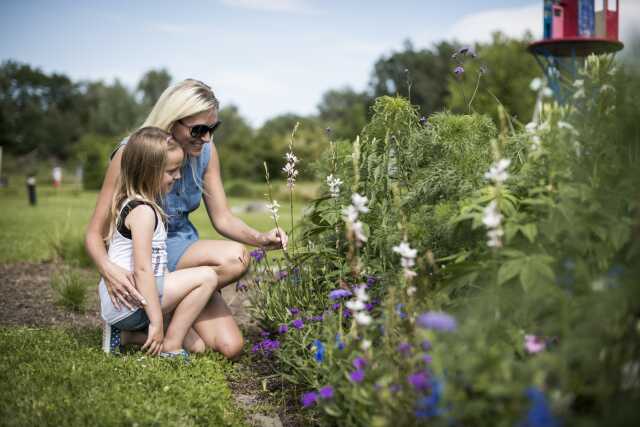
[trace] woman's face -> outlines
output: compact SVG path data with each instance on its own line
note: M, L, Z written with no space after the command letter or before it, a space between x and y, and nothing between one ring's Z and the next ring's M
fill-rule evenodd
M199 137L192 137L192 130L194 126L203 125L210 127L216 124L218 120L217 110L211 109L182 119L175 122L172 131L173 136L181 146L186 154L198 157L202 152L204 144L211 142L211 133L207 132Z

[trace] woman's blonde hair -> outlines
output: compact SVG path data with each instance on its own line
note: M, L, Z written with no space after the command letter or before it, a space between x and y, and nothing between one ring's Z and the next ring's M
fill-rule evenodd
M194 79L187 79L168 87L161 95L141 127L145 127L154 126L170 133L174 123L180 119L213 109L217 111L219 108L219 103L212 90L209 86L202 82Z
M162 186L162 181L169 151L181 149L179 145L172 137L170 133L156 127L143 127L132 134L124 148L121 160L121 170L113 197L108 221L109 227L105 240L110 240L117 226L120 210L127 199L135 199L149 203L163 220L166 221L166 215L160 206L160 202L163 195Z

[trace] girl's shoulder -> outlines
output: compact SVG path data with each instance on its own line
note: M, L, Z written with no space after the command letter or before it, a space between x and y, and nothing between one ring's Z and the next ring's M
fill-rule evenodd
M126 224L126 220L130 213L135 209L141 206L145 206L153 213L155 220L154 226L154 230L156 230L158 226L159 222L159 215L152 203L144 200L138 199L127 199L123 204L120 210L117 223L117 229L125 238L131 239L131 232L130 228Z

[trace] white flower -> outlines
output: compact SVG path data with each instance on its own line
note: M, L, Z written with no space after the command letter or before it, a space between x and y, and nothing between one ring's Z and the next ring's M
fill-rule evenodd
M485 208L483 212L483 222L486 227L491 228L495 228L500 226L502 220L502 216L497 208L497 204L495 200L493 200Z
M366 196L362 196L358 193L354 193L352 196L352 203L355 208L361 213L369 213L369 208L365 205L369 202Z
M575 135L579 135L579 133L570 123L563 121L558 121L558 127L561 129L566 129L568 130Z
M291 163L286 163L284 167L281 169L288 175L294 177L298 175L298 171L295 168L295 164Z
M366 291L366 287L365 286L362 286L354 288L354 292L357 299L357 300L362 301L368 301L369 297Z
M372 343L370 340L364 339L363 339L361 343L361 349L364 351L366 351L371 347Z
M538 123L534 122L530 122L525 126L525 130L529 133L534 133L538 128Z
M408 243L408 242L404 241L399 244L399 245L395 246L392 248L393 252L397 253L402 256L400 257L414 259L417 255L417 251L416 249L412 249Z
M367 241L367 237L364 233L363 227L363 223L360 221L356 221L351 224L352 229L358 242L365 242Z
M339 197L340 190L340 186L344 183L337 177L335 177L331 174L332 175L327 176L326 180L329 187L329 192L330 190L331 197L335 198Z
M277 220L279 216L278 213L278 211L280 207L279 203L275 200L274 199L272 204L267 204L266 207L271 211L272 215L273 218Z
M502 243L501 238L504 234L502 228L497 228L493 229L488 229L487 234L488 239L487 244L490 247L501 247Z
M584 85L584 80L580 79L578 79L574 81L573 86L577 88L582 88Z
M509 176L506 170L509 166L511 162L509 159L502 159L490 167L489 171L485 173L484 177L489 180L493 181L496 183L503 183Z
M356 208L351 205L350 205L342 211L346 222L352 223L356 221L358 218L358 212Z
M354 299L356 300L350 300L345 303L345 306L350 310L356 312L360 311L366 308L364 302L358 299Z
M406 269L413 267L415 264L414 258L410 258L402 257L401 262L401 266Z
M295 165L295 164L299 162L299 160L295 155L293 152L287 152L285 156L288 163L291 163Z
M581 88L575 92L573 96L574 99L578 99L585 98L586 94L583 88Z
M530 82L530 86L529 86L531 90L537 92L542 86L542 79L538 77L536 77Z
M540 136L534 135L531 140L532 142L531 147L533 151L536 151L540 149L541 145L541 138L539 137Z
M407 292L406 290L408 296L412 296L416 293L417 289L415 286L411 286L407 288ZM414 274L415 276L415 272L411 272Z
M542 92L543 96L548 98L553 96L553 92L549 87L545 87Z
M373 320L371 316L368 313L364 312L359 312L354 315L354 318L359 325L367 326L367 325L371 324L372 320Z

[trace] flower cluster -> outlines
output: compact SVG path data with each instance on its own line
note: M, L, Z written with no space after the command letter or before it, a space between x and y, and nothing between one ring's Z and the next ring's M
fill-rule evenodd
M405 240L398 245L393 247L392 250L401 256L401 264L403 268L404 273L404 277L409 280L416 276L416 272L411 269L415 264L415 259L417 255L417 250L410 247L409 243ZM413 288L413 291L409 290L410 295L415 292L415 288Z
M352 204L343 210L344 218L350 229L354 234L356 242L358 246L367 241L367 237L364 233L363 224L359 219L359 213L368 213L369 209L367 206L368 200L366 196L362 196L355 192L352 196Z
M301 399L301 402L305 408L315 405L320 399L327 400L333 398L334 394L334 389L330 384L319 389L318 392L313 391L304 393Z
M366 302L370 299L366 291L366 286L354 287L355 298L347 302L345 305L347 309L354 313L353 316L356 322L360 325L366 326L372 323L372 317L368 314L367 310L367 306Z
M278 212L280 207L279 203L275 200L273 200L272 203L266 205L267 209L271 212L271 215L275 222L279 217L279 216Z
M292 190L295 184L295 181L298 174L298 170L296 168L296 164L300 161L293 152L290 146L290 151L286 153L285 157L287 161L285 165L282 170L287 174L287 185L290 190Z
M332 198L338 198L340 193L340 186L344 183L338 177L334 177L332 173L331 175L327 176L326 181L329 188L329 191Z
M502 221L503 217L500 212L497 200L493 199L484 209L483 214L483 223L487 228L487 246L494 248L502 247L502 237L504 234L502 227ZM507 159L501 159L496 163L485 173L484 177L489 180L495 185L502 185L509 177L507 170L511 162Z
M449 332L455 331L457 327L457 323L455 318L450 315L446 313L440 312L429 311L420 315L417 319L417 325L425 329L429 329L442 331Z
M260 352L266 355L270 355L274 352L280 348L280 342L277 340L272 340L267 338L262 341L256 344L252 348L252 353L256 353Z

